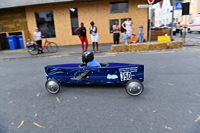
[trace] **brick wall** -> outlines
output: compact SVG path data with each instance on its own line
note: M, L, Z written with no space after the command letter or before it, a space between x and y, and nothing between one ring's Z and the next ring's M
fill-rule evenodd
M72 8L78 8L78 17L79 23L84 21L85 26L87 29L87 34L90 45L91 43L90 35L88 30L90 26L90 22L94 20L96 27L97 25L99 36L99 43L112 43L113 41L113 34L109 33L109 26L110 28L109 20L112 19L119 19L126 18L127 16L131 17L134 24L133 32L137 33L138 30L140 25L143 25L146 32L144 37L147 37L148 13L148 9L144 8L137 8L138 3L139 4L147 4L147 0L129 0L129 12L127 13L119 13L111 14L110 11L110 1L119 1L117 0L105 0L101 1L92 2L78 3L66 3L50 5L41 6L27 7L26 9L26 13L28 29L29 30L31 39L33 39L33 33L36 26L35 12L52 10L53 12L54 18L54 22L56 33L56 38L50 38L49 40L56 42L59 45L65 45L80 44L80 42L79 38L71 33L71 25L69 9Z

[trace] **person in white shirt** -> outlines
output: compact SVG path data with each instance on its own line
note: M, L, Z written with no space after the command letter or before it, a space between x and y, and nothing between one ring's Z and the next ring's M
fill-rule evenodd
M99 36L97 32L97 28L98 27L94 26L94 22L93 21L89 24L91 24L90 30L91 38L93 45L93 51L96 52L99 52L98 47L98 42ZM96 51L95 50L95 44L96 46Z
M177 25L176 23L176 35L180 33L180 26L181 26L179 21Z
M39 28L36 28L34 34L34 39L39 47L38 55L40 51L42 53L43 53L42 44L42 36L41 32L37 29Z

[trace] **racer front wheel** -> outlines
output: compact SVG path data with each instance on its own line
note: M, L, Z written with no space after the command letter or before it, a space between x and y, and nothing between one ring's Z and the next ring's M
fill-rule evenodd
M50 80L47 80L45 84L46 90L52 94L55 94L59 92L60 90L60 86L58 81L52 79L48 79Z
M53 42L49 42L46 47L48 52L53 53L57 52L58 48L57 44Z
M138 80L130 80L126 85L125 89L128 94L132 96L137 96L141 94L143 92L144 88L142 83Z

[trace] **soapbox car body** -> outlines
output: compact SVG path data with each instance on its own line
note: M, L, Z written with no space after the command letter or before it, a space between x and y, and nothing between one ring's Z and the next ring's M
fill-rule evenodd
M72 64L65 64L53 65L49 65L45 67L45 71L47 80L45 84L47 91L53 94L58 93L60 89L60 84L64 83L69 84L124 84L126 85L125 89L128 94L134 96L140 95L143 92L144 88L142 83L144 80L144 65L139 64L117 63L100 63L102 67L86 67L86 64L76 63Z

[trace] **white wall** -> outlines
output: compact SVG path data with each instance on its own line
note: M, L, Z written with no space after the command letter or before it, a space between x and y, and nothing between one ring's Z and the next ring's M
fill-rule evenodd
M162 23L162 10L159 3L158 3L154 5L155 11L155 26L157 26L157 27L161 25Z
M163 0L163 3L161 8L159 3L155 4L155 26L160 26L161 24L165 24L164 25L172 23L172 12L171 12L173 8L172 7L170 1L171 0ZM179 12L178 10L174 10L174 15L175 21L173 22L178 22L178 19L177 19L179 15L178 16Z

